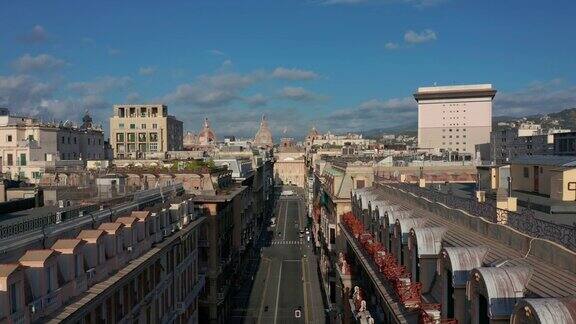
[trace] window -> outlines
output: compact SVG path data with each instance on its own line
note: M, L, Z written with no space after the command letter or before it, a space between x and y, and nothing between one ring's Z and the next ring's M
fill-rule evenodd
M357 189L364 188L365 186L365 180L357 180L356 183L356 187Z
M125 127L124 123L119 123L119 128L122 129Z
M135 142L135 133L127 133L127 138L128 142Z
M146 124L141 124L141 129L146 129Z
M154 152L158 151L158 144L156 143L151 143L150 142L149 147L150 152Z
M71 142L70 137L67 137L67 143L70 144L71 144Z
M81 262L78 254L76 254L74 255L75 263L74 267L75 271L75 277L78 278L80 274L80 270Z
M157 124L152 124L152 128L155 129L157 129Z
M73 138L74 144L77 144L77 138L75 137Z
M21 153L20 156L20 165L22 166L26 166L27 164L26 154L25 153Z
M12 314L16 313L19 309L18 296L17 283L12 283L10 286L10 310L11 314Z
M32 172L32 175L33 179L40 179L42 177L42 173L37 171L33 171L35 172Z
M336 243L335 234L335 230L334 228L330 228L330 244L334 244Z
M135 129L135 124L130 124L130 129Z
M124 133L117 133L116 136L116 140L119 142L124 142Z
M138 133L138 141L141 142L146 142L146 133Z
M53 291L52 280L52 267L50 266L46 268L46 277L47 289L48 293L49 293Z
M528 167L524 167L523 170L523 176L526 178L530 177L529 176L529 169Z
M149 136L149 140L152 142L157 142L158 140L158 133L150 133Z
M10 142L12 142L12 135L8 135L7 137L7 141Z
M121 117L125 117L125 109L121 107L119 108L118 109L118 116Z
M65 139L64 135L61 139L61 143L64 144L65 144Z

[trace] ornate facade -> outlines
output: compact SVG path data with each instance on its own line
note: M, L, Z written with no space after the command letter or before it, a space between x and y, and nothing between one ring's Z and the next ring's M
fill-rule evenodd
M200 145L208 145L213 143L216 141L216 137L215 132L211 129L210 124L208 118L205 118L203 129L200 132L198 136L198 140Z
M265 116L262 116L262 118L259 130L256 134L254 141L254 145L260 147L272 147L273 143L272 134L269 128L268 123Z

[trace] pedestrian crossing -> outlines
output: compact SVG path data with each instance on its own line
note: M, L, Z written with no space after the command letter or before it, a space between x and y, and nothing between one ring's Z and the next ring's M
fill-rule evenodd
M274 240L273 242L272 240L272 245L289 245L293 244L294 245L298 245L302 244L302 242L298 240Z

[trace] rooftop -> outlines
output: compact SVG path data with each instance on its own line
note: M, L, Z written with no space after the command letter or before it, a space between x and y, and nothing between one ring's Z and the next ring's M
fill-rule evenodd
M526 155L515 158L511 160L510 164L515 164L538 165L548 166L569 167L576 167L576 156L571 156L549 155Z
M491 84L478 84L476 85L463 85L445 86L423 87L418 88L414 96L417 101L429 99L445 99L468 98L488 97L492 98L496 95L496 91Z

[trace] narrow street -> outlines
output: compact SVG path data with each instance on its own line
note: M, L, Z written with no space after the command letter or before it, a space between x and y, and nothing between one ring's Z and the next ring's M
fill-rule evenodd
M317 261L312 248L312 237L308 243L306 232L307 221L305 211L305 204L301 196L279 196L275 212L276 224L270 227L263 232L260 239L255 246L247 266L242 270L241 285L233 294L233 310L231 319L233 323L325 323L324 308L317 268ZM300 310L300 318L296 317L296 310Z

